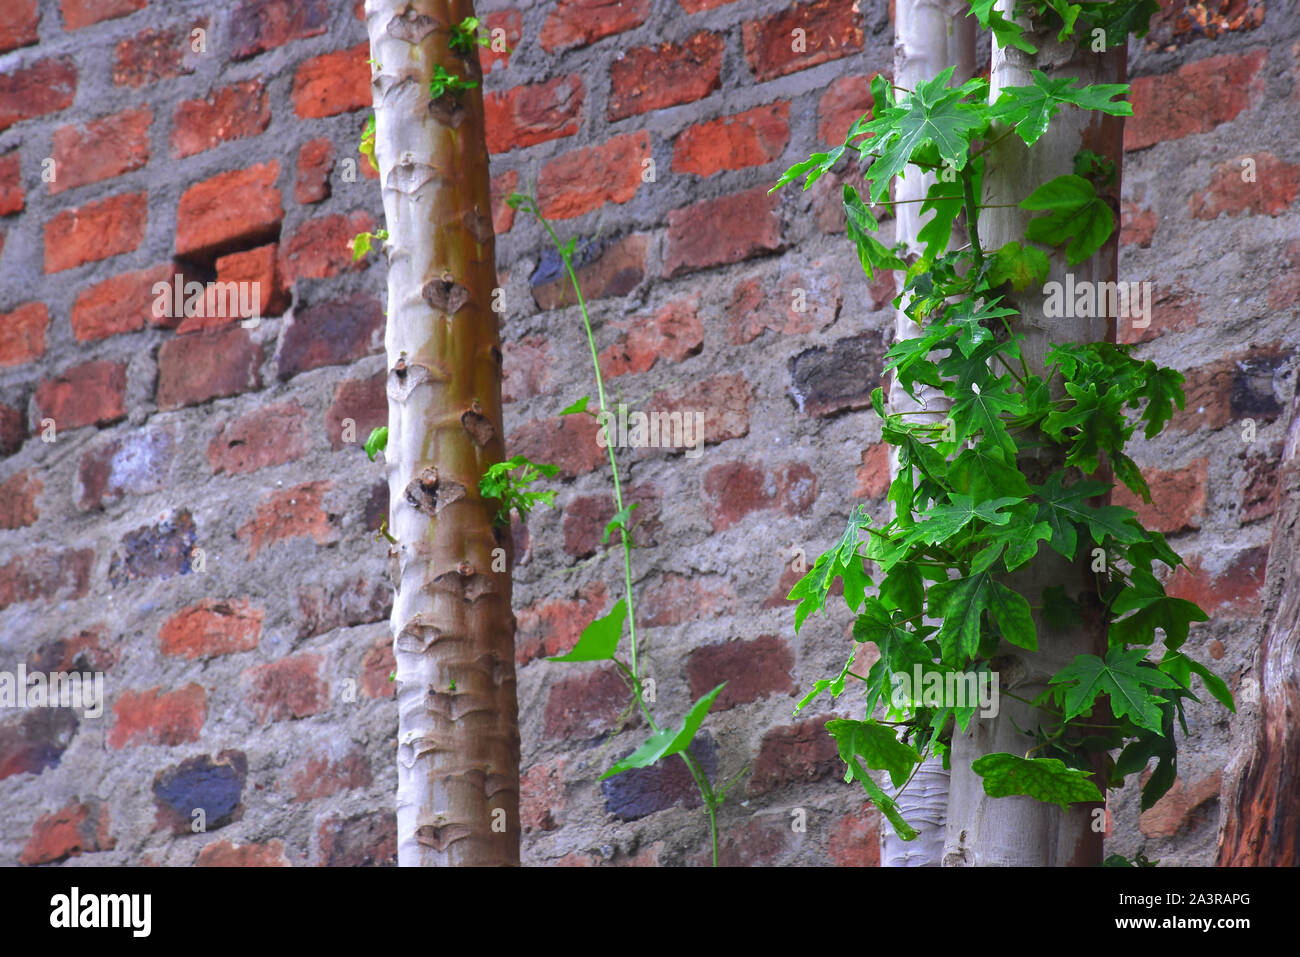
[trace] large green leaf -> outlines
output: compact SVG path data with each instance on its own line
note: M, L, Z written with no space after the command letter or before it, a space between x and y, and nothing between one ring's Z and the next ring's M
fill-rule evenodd
M1070 265L1077 265L1090 257L1104 244L1114 230L1114 217L1108 204L1098 196L1091 182L1073 174L1058 177L1042 185L1019 204L1021 208L1032 211L1047 211L1048 215L1030 220L1025 233L1029 239L1055 246L1067 243L1067 260Z
M1050 120L1066 105L1118 115L1132 115L1132 105L1126 101L1112 102L1113 98L1127 92L1128 84L1103 84L1075 87L1070 84L1079 82L1076 78L1068 76L1053 79L1037 69L1031 71L1033 86L1002 88L998 100L990 107L990 116L1016 126L1016 132L1027 145L1032 145L1046 132Z
M1008 753L991 753L972 762L971 769L983 778L984 791L992 797L1026 795L1042 802L1056 804L1066 811L1071 803L1104 801L1103 796L1086 772L1068 766L1058 759L1050 758L1029 759Z
M950 493L948 504L933 506L924 513L925 520L918 523L903 539L908 544L920 541L931 545L949 540L958 532L977 519L995 525L1002 525L1010 521L1010 515L1003 514L1001 510L1022 500L1014 497L1004 497L978 502L973 497L959 493Z
M941 649L943 663L958 667L975 654L979 644L982 614L987 611L1004 638L1015 645L1031 650L1037 650L1036 632L1028 602L1018 592L995 580L988 569L965 578L935 583L929 590L930 614L943 620L936 637Z
M1108 534L1120 543L1140 542L1145 536L1134 520L1135 512L1118 506L1091 507L1085 504L1084 499L1104 495L1111 487L1103 482L1084 480L1067 487L1063 485L1063 473L1058 472L1051 475L1045 485L1032 487L1040 500L1037 520L1046 522L1052 530L1050 542L1052 548L1067 558L1074 559L1077 548L1076 524L1086 526L1095 543L1101 544Z
M688 712L680 725L674 728L665 728L650 737L644 744L631 754L614 765L598 779L603 780L627 770L650 766L662 758L684 751L690 744L713 702L727 682L723 682L696 702Z
M1201 678L1210 694L1230 711L1236 713L1234 698L1226 683L1203 664L1178 651L1167 651L1159 665L1161 670L1177 680L1184 687L1190 689L1190 675L1194 673Z
M866 590L871 584L858 551L861 531L870 525L871 517L867 506L859 504L851 515L845 530L837 544L821 555L803 578L794 585L786 600L799 601L795 611L796 634L808 615L823 608L833 582L837 578L843 579L845 601L855 611L862 603Z
M835 737L842 758L848 763L846 753L862 758L868 768L887 771L895 788L905 783L921 757L911 746L899 740L894 729L871 720L861 721L842 719L832 719L826 723L826 730Z
M1145 650L1112 648L1103 659L1093 655L1080 655L1050 679L1052 685L1065 685L1065 704L1067 721L1092 708L1098 695L1106 694L1109 698L1112 712L1118 719L1127 716L1138 726L1154 731L1160 730L1161 715L1158 706L1164 699L1152 693L1152 689L1178 687L1177 680L1153 666L1145 663Z

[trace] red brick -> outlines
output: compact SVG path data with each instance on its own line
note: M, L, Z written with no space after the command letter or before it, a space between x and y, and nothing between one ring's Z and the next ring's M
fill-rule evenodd
M20 449L27 436L27 426L25 414L12 406L0 403L0 456L10 456Z
M605 734L615 728L619 714L626 708L632 697L631 693L621 674L613 667L589 670L558 680L551 681L544 714L544 736L552 740L575 739L586 740Z
M159 636L161 650L164 655L182 656L188 659L209 658L255 649L259 642L264 613L262 609L254 606L246 599L222 600L205 598L173 615L160 629Z
M839 773L843 767L835 740L825 729L825 723L834 715L824 715L805 720L795 724L770 728L764 733L747 788L749 795L763 794L786 786L811 783Z
M7 0L6 5L0 9L0 53L37 43L40 15L37 0Z
M604 584L597 582L583 587L574 599L553 600L524 607L518 612L515 642L517 664L522 666L537 658L560 656L572 650L584 628L607 611L608 592Z
M679 5L689 14L692 14L716 8L725 5L736 2L736 0L678 0Z
M334 51L305 61L295 73L292 94L296 114L301 118L321 118L370 107L372 103L370 56L368 41L345 50Z
M1154 293L1149 325L1144 328L1136 328L1132 318L1117 318L1117 340L1124 344L1146 342L1170 332L1193 328L1199 323L1200 299L1181 289L1157 289Z
M861 452L861 462L855 473L857 484L853 494L857 498L879 499L885 495L891 482L890 469L890 447L883 443L878 443Z
M607 202L626 203L634 196L642 182L643 161L651 156L650 136L646 131L639 131L614 137L602 144L569 152L547 162L542 169L538 182L538 202L543 214L552 219L574 218L597 209Z
M134 250L139 246L144 237L148 212L146 192L120 195L61 212L48 222L45 228L45 273L53 273Z
M84 185L102 181L145 166L150 158L149 128L153 117L150 108L129 109L85 124L72 124L58 128L53 135L53 155L56 178L49 184L49 192L53 194Z
M291 301L289 283L280 266L279 245L274 243L220 257L216 261L217 283L257 284L260 317L280 316L288 307ZM178 332L184 332L191 328L205 328L215 321L221 325L235 320L233 316L211 316L206 309L203 316L187 317L178 328Z
M510 170L491 178L490 201L492 212L493 231L498 236L512 229L516 211L507 204L507 199L515 191L518 184L518 171Z
M614 502L608 494L587 496L574 496L563 507L564 549L570 555L580 558L589 557L607 544L601 541L605 529L615 514ZM631 539L635 547L653 547L657 544L655 537L662 528L662 523L659 519L661 494L654 485L624 485L623 500L626 507L637 506L632 519ZM615 543L619 540L617 534L611 533L611 541Z
M295 763L289 783L293 801L300 802L329 797L344 791L369 787L373 779L369 760L365 751L358 747L334 761L328 753L319 753L306 756Z
M171 263L122 274L91 286L79 293L72 307L71 324L77 342L95 341L144 328L148 324L160 324L153 307L156 297L153 291L155 284L161 282L171 284L176 268Z
M711 444L746 435L749 429L749 411L752 398L752 389L741 373L719 375L678 386L673 386L655 393L646 405L649 413L678 411L684 413L704 412L704 438L706 443Z
M39 302L32 302L21 305L7 314L0 314L0 366L15 366L43 356L46 348L46 334L49 324L49 316L46 306Z
M478 48L478 55L482 74L487 75L499 65L504 69L508 67L511 53L518 48L522 37L522 13L517 10L498 10L483 16L484 25L492 45ZM497 30L503 30L507 51L497 51L493 49Z
M206 98L182 101L174 110L170 143L171 155L175 158L188 157L212 148L223 142L255 136L265 131L271 119L266 88L259 78L213 91Z
M1137 150L1162 142L1209 131L1235 118L1263 94L1264 82L1261 72L1268 55L1264 48L1245 53L1213 56L1179 67L1175 72L1154 76L1139 77L1131 81L1130 101L1133 105L1133 115L1124 123L1124 150Z
M760 867L773 866L781 855L790 851L798 837L791 827L792 818L788 810L783 809L754 817L741 826L723 830L719 840L718 865L722 867ZM709 866L712 862L711 851L699 853L692 862L696 866Z
M25 194L21 174L20 155L16 150L0 157L0 217L22 211L25 206Z
M348 215L335 214L308 220L298 227L282 249L281 268L289 283L301 278L326 278L347 271L356 271L366 268L374 258L354 261L350 246L353 237L362 232L373 232L377 224L369 212L357 209Z
M796 3L784 11L759 20L748 21L742 26L745 55L758 80L762 82L844 56L863 48L863 36L857 4L848 0L814 0L808 3ZM794 49L801 40L802 50Z
M44 59L26 68L0 74L0 132L21 121L63 110L70 106L75 98L78 76L74 61L69 57Z
M832 324L838 316L842 302L840 279L837 272L815 268L791 271L783 265L775 276L768 270L743 280L735 287L725 315L728 341L736 345L748 343L769 330L782 335L799 335L821 330Z
M43 484L40 478L32 476L26 470L14 474L4 481L0 482L0 529L16 529L29 526L35 523L40 515L36 505L36 499L42 490Z
M675 141L671 168L675 172L692 173L706 177L718 172L763 165L779 158L789 140L789 101L780 101L733 115L694 125L681 133Z
M820 98L818 105L818 137L825 144L838 145L843 143L850 128L862 115L872 115L873 99L870 92L870 84L877 73L866 76L848 76L837 78Z
M371 698L393 697L395 693L395 682L390 680L390 675L395 671L396 665L392 645L392 640L385 629L367 650L362 662L361 688L364 695Z
M486 142L490 153L503 153L516 148L523 148L542 142L573 135L578 131L585 93L581 75L571 74L544 82L513 87L501 92L489 93L484 99Z
M61 861L69 857L113 849L116 843L109 833L109 814L107 805L97 801L81 804L74 801L54 813L41 815L33 828L32 834L19 858L20 865L30 866Z
M275 184L280 169L277 160L244 169L225 172L190 187L181 197L177 212L176 255L181 256L214 256L237 247L245 247L276 239L284 213L280 193Z
M265 844L236 844L223 840L206 845L199 854L196 865L200 867L287 867L292 865L285 856L283 842L278 839L274 839Z
M560 477L569 478L595 470L608 461L608 452L597 444L598 427L593 417L585 415L570 415L526 422L509 435L507 442L508 455L525 454L534 462L555 464L560 467Z
M836 867L880 867L880 814L873 806L864 804L859 811L841 816L833 828L826 848L831 861Z
M563 812L566 808L565 767L567 762L562 756L549 762L534 765L523 772L520 781L520 814L522 831L526 834L536 831L554 831L563 824L563 815L557 820L557 812Z
M297 175L294 191L295 201L301 204L316 203L328 198L331 194L330 176L334 167L334 148L332 140L324 137L309 141L301 146L298 154Z
M703 344L703 326L698 315L698 297L670 301L649 316L635 316L624 322L611 323L613 328L626 330L620 339L601 353L601 366L607 379L625 374L648 371L660 357L674 363L701 352Z
M258 505L253 516L238 529L238 538L250 544L250 560L264 547L298 537L310 537L319 545L337 540L338 532L331 515L323 507L323 498L332 486L327 480L306 483L271 494Z
M262 360L261 347L252 341L247 330L235 325L178 336L163 343L158 354L157 404L162 411L203 403L215 398L226 397L261 387L260 365Z
M347 364L381 349L384 321L384 310L378 301L365 294L355 294L344 298L328 300L296 309L293 321L283 335L278 357L278 378L283 381L303 372L329 365Z
M147 745L170 747L197 741L207 717L207 702L205 690L195 682L165 694L160 686L143 691L126 690L119 695L114 705L115 722L107 738L110 747L118 751L128 746Z
M241 682L245 688L245 701L257 723L264 725L273 722L303 718L329 709L329 685L321 674L325 660L323 656L313 653L284 658L245 670L241 675Z
M1121 204L1121 245L1136 245L1140 248L1149 248L1153 240L1158 224L1158 218L1154 210L1124 200Z
M550 388L554 366L550 351L550 341L546 337L534 336L515 341L503 342L503 374L502 391L504 403L513 403L543 394Z
M1187 558L1187 565L1174 570L1165 585L1167 594L1196 603L1217 621L1227 614L1234 614L1244 618L1259 615L1261 591L1265 583L1269 549L1267 545L1236 550L1230 559L1219 558L1215 569L1207 568L1207 561L1196 555Z
M67 369L56 378L43 380L37 388L35 395L39 419L52 418L58 430L64 431L94 424L101 426L125 417L126 364L97 359Z
M193 49L192 31L199 28L209 33L208 44L212 43L208 20L203 18L189 25L162 29L146 29L132 37L121 41L116 45L113 80L116 85L136 88L162 80L192 73L200 57L204 55Z
M241 0L230 13L230 58L236 61L247 59L265 51L279 47L293 40L320 35L326 32L333 7L328 0Z
M1206 504L1208 459L1200 458L1184 468L1166 471L1152 469L1143 471L1151 491L1152 504L1144 503L1125 487L1119 485L1112 494L1112 504L1133 509L1144 526L1163 533L1173 533L1188 529L1199 528Z
M545 21L539 37L542 48L548 53L587 45L601 38L629 30L645 22L649 14L650 0L558 0Z
M731 462L714 466L705 474L703 488L711 503L710 518L715 532L722 531L738 523L750 512L780 508L789 516L805 514L817 497L817 478L809 467L801 463L790 463L773 470L745 462Z
M1282 454L1282 443L1276 442L1264 447L1253 447L1245 457L1244 473L1245 477L1241 501L1240 523L1244 525L1274 515L1277 503L1278 477Z
M381 371L366 379L348 379L341 382L335 387L332 403L326 414L326 430L332 448L337 451L347 445L359 448L366 442L373 429L387 424L388 402L386 388L387 372ZM350 427L351 438L345 437L344 432L349 418L353 421Z
M90 576L95 560L95 552L91 549L71 549L55 550L36 547L0 566L0 610L14 604L41 600L74 599L83 597L88 593Z
M642 592L643 626L648 627L670 626L692 621L708 621L724 615L734 614L736 606L735 590L726 579L715 576L698 576L690 577L669 573Z
M1242 178L1245 172L1241 161L1249 157L1239 157L1215 166L1210 184L1204 191L1193 193L1188 202L1188 208L1194 219L1213 220L1225 212L1230 216L1246 214L1278 216L1291 206L1300 192L1300 164L1288 164L1281 161L1271 152L1262 151L1248 158L1255 161L1254 181L1248 183Z
M207 456L214 473L242 474L296 460L305 454L310 444L310 434L307 414L295 398L275 405L264 406L226 422L207 448Z
M778 251L783 248L781 219L778 211L779 197L767 194L767 186L758 186L742 192L726 195L669 212L664 257L664 277L668 278L696 269L737 262L759 254Z
M611 121L701 99L721 87L721 71L725 40L721 35L701 30L679 45L667 43L631 49L611 64L611 89L606 118Z
M142 9L146 6L147 0L61 0L61 12L65 30L74 30L83 28L105 20L123 17Z
M589 302L604 298L625 296L633 291L645 278L648 246L648 237L644 234L631 234L609 242L593 241L586 245L579 245L573 265L584 298ZM559 257L546 252L532 279L532 295L539 308L549 311L577 303L567 273L563 271Z
M1176 778L1170 790L1148 810L1141 813L1139 820L1139 828L1144 835L1151 838L1164 837L1173 837L1184 829L1211 818L1217 819L1217 812L1213 815L1208 811L1202 813L1201 809L1209 802L1218 798L1222 784L1222 770L1217 771L1189 786L1180 778Z

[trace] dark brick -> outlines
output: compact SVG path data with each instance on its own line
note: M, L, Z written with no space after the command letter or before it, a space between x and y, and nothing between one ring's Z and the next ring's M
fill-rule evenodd
M88 593L90 573L94 563L95 554L93 549L74 549L54 550L47 548L35 548L13 558L0 568L0 610L16 603L58 599L74 599L83 597Z
M171 828L175 835L191 834L192 814L196 809L203 809L207 832L223 827L243 817L242 792L247 774L247 757L242 751L223 750L213 758L207 755L198 755L158 773L153 782L158 825Z
M674 807L694 808L701 806L702 800L690 771L682 757L674 755L645 768L635 768L600 782L606 810L622 820L631 821ZM717 770L717 748L711 736L706 733L699 733L688 749L712 781ZM617 756L624 757L633 749L626 749Z
M320 846L320 864L331 867L397 866L396 814L386 810L348 817L332 817L322 822L318 830Z
M163 343L158 356L157 402L160 409L169 410L203 403L215 398L230 396L261 387L260 367L262 358L261 346L253 342L247 330L236 324L178 336Z
M56 767L78 729L78 720L72 708L37 708L24 711L0 724L0 780L16 774L39 774L48 768Z
M297 312L285 333L278 357L278 375L281 382L303 372L325 366L347 364L378 350L384 322L384 312L378 300L363 294L319 303Z
M108 574L109 582L116 588L141 578L156 578L162 580L191 573L192 550L197 539L197 530L191 514L184 509L175 511L168 519L152 526L144 526L126 534L122 541L122 553L114 552Z
M646 235L634 234L617 239L593 240L579 245L574 257L574 266L584 298L589 301L626 295L634 290L645 278L647 244ZM541 309L554 310L576 304L576 298L560 257L550 246L541 253L538 266L530 278L533 297Z
M364 575L330 587L313 584L303 585L297 589L298 627L297 636L300 640L340 628L386 620L392 611L393 588L386 580L368 581Z
M796 689L791 674L794 664L794 658L787 644L773 635L765 635L750 641L735 641L701 647L691 652L687 662L687 673L692 699L698 699L723 682L728 682L715 701L712 711L721 711L777 693L793 694Z
M238 61L246 59L294 40L326 33L332 5L326 0L241 0L230 13L229 47L231 60Z
M618 716L631 699L631 693L620 672L612 667L592 670L553 682L550 687L545 710L544 724L546 738L589 740L613 730Z
M118 653L109 639L106 626L101 624L81 631L71 638L58 638L42 644L28 656L27 665L29 671L53 672L66 671L107 671L118 662Z
M844 763L839 759L836 741L825 729L825 724L833 715L823 715L790 725L774 727L764 733L747 788L751 795L761 794L789 785L815 782L841 772Z
M808 415L823 417L870 407L870 392L881 383L885 347L878 334L869 333L838 340L828 347L818 346L805 350L789 359L790 393L799 411Z

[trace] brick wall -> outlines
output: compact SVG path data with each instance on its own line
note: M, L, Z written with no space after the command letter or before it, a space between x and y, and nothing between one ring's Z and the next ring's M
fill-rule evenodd
M103 671L108 705L99 719L58 708L0 712L0 861L275 865L392 863L395 717L388 680L390 583L384 545L375 541L388 490L359 445L384 418L383 265L351 262L345 240L383 220L377 182L354 162L369 102L366 34L356 4L318 0L238 0L222 5L154 0L8 0L0 24L0 667ZM884 515L887 460L869 404L892 324L892 279L867 283L844 236L835 177L807 192L765 193L783 168L842 133L867 106L869 77L892 68L892 28L886 3L842 0L573 0L511 4L491 0L479 12L507 34L510 54L483 54L504 324L509 449L563 466L558 506L516 529L525 861L530 864L693 864L707 861L707 829L680 761L598 784L600 771L639 742L643 728L606 740L629 701L618 675L598 665L548 664L620 595L621 568L598 534L612 514L602 453L585 423L556 413L590 388L590 355L554 256L538 226L498 202L512 188L532 188L563 234L584 236L581 270L614 400L705 412L707 448L699 459L651 448L626 457L630 500L641 503L635 560L644 661L668 716L722 679L730 682L697 748L703 766L723 780L749 767L721 816L724 862L874 865L878 820L846 784L822 720L853 711L849 698L790 717L797 696L842 661L852 621L842 608L793 635L790 555L826 548L857 501ZM1120 334L1188 376L1189 402L1169 435L1137 447L1158 499L1139 511L1189 558L1170 586L1212 612L1189 641L1250 705L1282 410L1293 389L1300 299L1300 139L1300 20L1280 4L1168 2L1148 42L1129 51L1136 109L1126 136L1122 278L1157 284L1152 326ZM1131 789L1111 802L1111 850L1206 864L1214 855L1219 771L1239 727L1210 706L1193 706L1179 781L1166 800L1141 816ZM260 280L267 317L253 329L232 320L155 317L152 286L179 273L190 280Z

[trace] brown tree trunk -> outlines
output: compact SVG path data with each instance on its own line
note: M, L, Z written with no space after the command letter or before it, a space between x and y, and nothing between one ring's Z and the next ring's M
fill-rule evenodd
M475 46L462 53L450 49L451 28L473 14L472 0L366 0L376 119L375 149L388 231L388 466L397 587L393 611L399 724L397 813L399 863L404 866L511 865L519 863L519 751L508 530L494 524L495 504L482 500L477 483L489 465L503 460L501 354L497 316L491 308L496 276L481 86L430 97L434 66L465 80L482 81Z
M1252 747L1239 752L1228 769L1222 791L1222 824L1217 863L1230 866L1295 866L1300 863L1300 453L1300 393L1295 402L1278 476L1276 509L1269 556L1265 601L1267 630L1259 650L1255 670L1259 687L1255 733L1244 738Z

